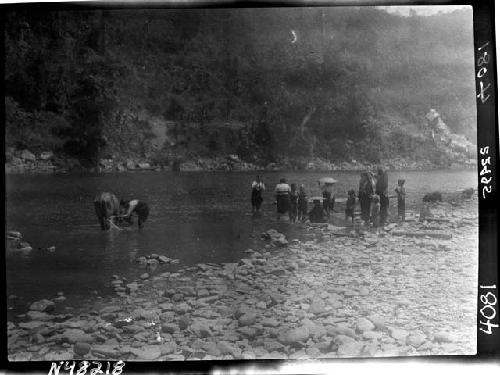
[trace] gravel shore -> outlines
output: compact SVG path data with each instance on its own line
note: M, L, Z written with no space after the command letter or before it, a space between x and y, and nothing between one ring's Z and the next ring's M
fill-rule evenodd
M117 297L97 299L92 311L69 314L54 314L55 307L63 298L38 301L31 305L30 311L8 322L8 352L10 361L63 360L80 359L156 361L230 359L302 359L438 355L467 355L476 353L476 303L478 243L477 199L453 203L436 203L431 208L434 220L390 224L379 234L367 231L363 237L355 237L348 230L330 225L303 225L312 239L304 242L285 238L277 232L264 233L267 243L262 249L245 251L249 256L237 263L205 264L184 268L177 272L162 272L161 262L154 260L139 280L125 280L116 274L111 281Z

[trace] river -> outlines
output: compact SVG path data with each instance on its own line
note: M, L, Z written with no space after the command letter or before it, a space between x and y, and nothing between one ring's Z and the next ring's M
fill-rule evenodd
M251 216L249 187L256 173L240 172L138 172L92 175L6 175L6 230L19 230L34 249L27 255L13 250L6 253L7 279L7 293L18 297L9 301L10 311L21 311L34 300L56 297L57 292L63 292L67 298L67 305L74 305L94 299L96 294L103 296L113 293L109 283L114 273L132 280L145 271L135 261L136 257L154 253L181 260L178 265L161 265L156 272L163 272L203 262L233 262L244 257L246 248L262 246L259 233L270 228L275 228L286 234L288 238L301 238L300 226L276 222L272 192L280 177L286 177L290 183L304 184L309 196L320 194L316 180L324 176L331 176L338 180L335 190L336 197L345 197L347 189L357 189L360 172L264 172L263 178L267 188L260 218ZM424 193L436 190L451 192L477 186L476 171L442 171L401 171L389 173L390 191L396 187L398 178L406 179L407 209L416 209ZM150 206L150 216L141 232L135 226L126 231L101 231L95 216L93 200L97 191L111 191L120 198L145 200ZM334 223L342 223L343 207L340 207ZM56 252L38 250L55 245ZM396 202L391 201L390 214L394 215Z

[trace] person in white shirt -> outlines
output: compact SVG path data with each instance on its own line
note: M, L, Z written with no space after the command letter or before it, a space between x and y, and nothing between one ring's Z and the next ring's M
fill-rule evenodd
M262 180L260 175L257 175L256 179L252 184L251 188L252 188L251 200L252 206L252 213L255 213L259 211L263 200L262 194L265 189L265 185Z
M138 224L139 228L142 228L149 215L149 207L145 202L135 199L127 202L121 199L120 203L121 211L126 213L122 214L122 216L127 222L132 222L132 218L131 216L134 212L138 217Z
M286 179L282 178L275 188L275 195L277 203L277 219L279 220L280 216L285 214L289 211L290 207L290 194L291 190L290 186L286 183Z

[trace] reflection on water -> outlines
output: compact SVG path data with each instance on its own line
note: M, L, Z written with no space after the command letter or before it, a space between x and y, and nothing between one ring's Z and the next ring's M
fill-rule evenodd
M198 173L141 172L100 175L24 176L7 176L6 193L7 229L19 230L34 249L30 254L7 253L7 281L8 293L18 295L20 305L35 299L54 297L58 291L63 291L70 301L90 296L94 289L102 295L112 291L106 286L114 273L132 280L145 271L134 261L136 257L155 253L180 260L180 266L161 265L156 272L164 272L178 267L204 262L232 262L244 257L244 249L261 246L259 238L261 232L272 227L284 233L290 238L301 238L300 225L275 222L273 190L280 177L285 176L291 182L304 185L309 196L319 194L317 179L328 174L339 181L335 188L336 196L346 196L347 189L358 189L359 172L305 173L270 172L262 175L267 188L265 193L261 216L251 216L250 187L255 173ZM135 225L123 231L112 230L108 232L101 231L96 220L92 200L97 191L110 191L125 199L143 199L149 203L151 211L144 229L139 231ZM454 191L477 185L475 171L421 171L417 172L393 172L389 174L389 185L392 192L399 178L406 178L407 208L415 207L425 193L433 190ZM337 221L343 221L343 206L339 206ZM54 254L37 249L56 246ZM390 210L395 213L394 199Z

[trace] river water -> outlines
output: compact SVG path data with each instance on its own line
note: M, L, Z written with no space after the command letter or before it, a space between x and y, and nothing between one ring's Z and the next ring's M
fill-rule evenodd
M145 271L135 261L136 257L154 253L181 260L179 265L161 265L156 272L163 272L203 262L235 262L245 256L244 249L261 247L260 232L274 227L290 238L301 238L300 226L276 221L272 190L281 177L286 177L289 183L304 184L309 197L320 194L317 183L318 177L331 176L338 180L335 190L336 197L345 197L348 189L358 189L359 172L264 172L263 178L267 188L260 217L252 217L251 212L249 187L256 173L238 172L138 172L96 175L6 175L6 230L19 230L34 249L27 255L13 250L6 253L7 279L7 294L18 296L8 304L16 311L23 310L30 302L43 298L54 298L59 291L66 295L68 305L93 299L96 290L101 297L113 293L109 283L114 273L132 280ZM409 171L389 173L390 191L396 187L398 178L406 178L407 209L417 209L423 195L430 191L451 192L477 186L476 171L446 171ZM93 199L97 191L109 191L124 199L144 199L150 206L150 216L141 232L134 226L125 231L101 231L95 216ZM343 206L339 205L339 213L333 220L336 225L343 222ZM396 211L396 201L392 198L390 209L392 216ZM55 245L56 252L40 250Z

